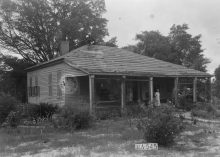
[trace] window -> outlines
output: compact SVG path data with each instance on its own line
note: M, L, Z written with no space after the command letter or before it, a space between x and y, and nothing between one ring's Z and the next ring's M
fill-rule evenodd
M29 85L28 90L28 94L30 97L34 96L32 97L36 96L40 96L40 87L38 85L38 76L35 76L35 86L33 86L33 80L31 76L29 79Z
M52 96L52 74L51 72L48 76L48 86L49 92L49 96Z
M35 92L34 96L40 96L40 87L38 85L38 76L36 74L35 79L35 84L34 91L35 91L34 94Z
M61 76L61 70L58 70L57 73L57 96L60 97L62 96L62 91L60 86Z

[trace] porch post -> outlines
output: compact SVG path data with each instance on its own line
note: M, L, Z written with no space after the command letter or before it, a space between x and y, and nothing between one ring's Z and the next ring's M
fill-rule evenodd
M125 89L126 91L125 87L126 88L125 84L125 80L126 76L122 76L121 85L121 112L122 114L125 106L126 98L126 92Z
M176 106L178 102L178 85L179 79L180 78L176 77L174 83L174 100Z
M89 91L90 101L89 112L91 116L93 114L93 110L94 98L94 75L89 75Z
M197 101L197 78L196 76L193 80L193 103L196 103Z
M153 77L150 77L149 80L149 103L152 104L153 102Z
M209 96L209 100L208 100L211 104L212 100L212 90L211 77L209 77L208 80L208 88Z
M141 82L137 82L137 86L138 98L138 103L142 102L141 101Z

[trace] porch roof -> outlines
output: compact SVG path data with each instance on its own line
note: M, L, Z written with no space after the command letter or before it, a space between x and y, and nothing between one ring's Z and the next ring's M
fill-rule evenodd
M43 68L46 66L51 66L57 62L64 61L70 65L88 74L107 75L120 75L143 76L155 76L162 77L160 76L169 77L177 76L182 77L210 77L213 76L207 73L192 69L187 68L183 66L167 62L153 58L134 53L127 50L122 49L114 47L101 46L97 45L92 45L90 46L86 45L74 50L73 50L66 54L57 58L51 60L31 67L26 70L28 71L32 71L39 68Z

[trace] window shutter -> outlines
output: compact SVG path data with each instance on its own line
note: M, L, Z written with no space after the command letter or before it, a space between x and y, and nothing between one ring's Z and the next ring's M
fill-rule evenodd
M57 96L60 97L62 96L62 93L60 85L61 75L61 70L60 70L58 71L57 72Z
M49 86L48 85L49 91L49 96L52 96L52 73L50 73L48 77L48 84Z
M32 93L32 77L30 77L29 80L29 95L30 97L33 96Z

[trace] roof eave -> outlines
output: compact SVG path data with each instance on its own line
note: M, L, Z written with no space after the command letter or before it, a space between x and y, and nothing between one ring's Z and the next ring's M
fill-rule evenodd
M119 75L124 76L141 76L156 77L201 77L199 78L206 77L213 77L213 75L207 74L208 75L204 74L204 75L199 74L201 75L191 74L173 75L169 75L154 73L140 73L124 72L89 72L89 74L94 75L116 75L121 76Z
M59 58L61 59L58 59L44 63L35 65L31 67L25 69L26 72L28 72L40 69L50 66L58 64L64 62L64 58Z

